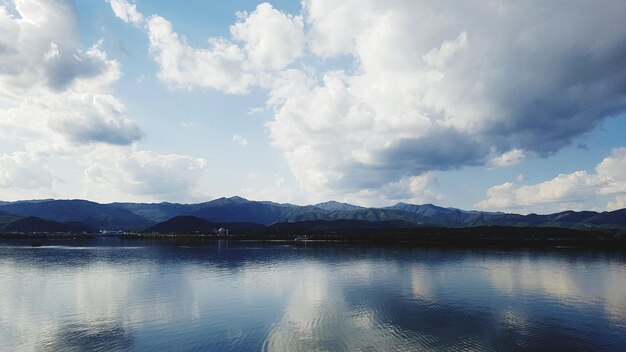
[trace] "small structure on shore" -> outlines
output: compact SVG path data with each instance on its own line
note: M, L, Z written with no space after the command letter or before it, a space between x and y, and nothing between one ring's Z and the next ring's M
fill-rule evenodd
M308 235L301 235L296 237L295 236L294 241L299 242L303 242L308 240Z
M217 235L220 236L229 236L229 229L227 228L219 228L217 232Z

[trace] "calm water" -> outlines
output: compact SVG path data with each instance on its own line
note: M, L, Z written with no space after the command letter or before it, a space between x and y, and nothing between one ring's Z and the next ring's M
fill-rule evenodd
M36 248L0 242L0 350L61 350L78 351L82 350L269 351L411 351L419 350L462 351L525 351L626 350L626 257L625 253L563 249L542 251L483 249L326 247L217 243L203 247L192 247L112 240L100 240L79 247L61 245Z

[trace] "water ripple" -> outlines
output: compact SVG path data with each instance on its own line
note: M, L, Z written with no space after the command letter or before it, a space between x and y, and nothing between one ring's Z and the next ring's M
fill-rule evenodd
M65 350L69 351L140 350L390 351L476 351L623 350L626 345L626 267L624 256L619 254L564 251L545 252L482 250L348 248L338 247L307 248L255 244L194 247L142 245L138 243L103 243L96 247L57 246L36 248L0 245L0 350Z

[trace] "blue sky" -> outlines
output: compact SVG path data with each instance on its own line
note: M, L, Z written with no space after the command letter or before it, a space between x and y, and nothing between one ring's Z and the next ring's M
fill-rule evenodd
M468 209L545 213L567 209L609 210L626 207L626 33L622 30L626 6L622 1L575 1L567 6L531 1L518 4L495 1L465 3L433 1L348 1L339 3L322 0L260 2L240 1L78 1L0 0L0 163L0 200L43 198L83 198L97 201L198 202L237 194L252 199L308 204L334 199L369 206L383 206L399 202L430 203Z

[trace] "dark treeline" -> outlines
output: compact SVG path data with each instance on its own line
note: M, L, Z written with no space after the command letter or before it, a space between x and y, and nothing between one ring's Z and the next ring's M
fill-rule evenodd
M515 227L506 227L494 226L459 228L429 227L386 227L380 224L375 228L364 228L341 226L314 226L304 223L286 223L269 226L263 229L244 229L232 232L227 236L221 236L211 232L148 233L136 234L124 234L122 238L133 239L216 239L270 241L342 242L391 243L454 245L468 246L477 245L516 246L530 247L537 246L571 246L594 247L615 247L626 248L626 232L622 230L612 230L600 229L578 230L561 228Z

